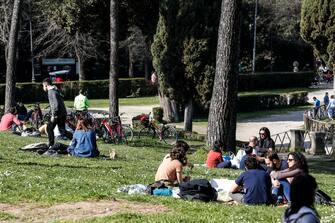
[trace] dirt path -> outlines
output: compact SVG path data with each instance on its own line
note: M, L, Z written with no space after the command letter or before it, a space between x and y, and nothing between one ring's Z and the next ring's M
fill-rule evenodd
M72 203L63 203L50 206L45 206L29 203L23 203L19 205L15 205L0 203L0 211L7 213L15 218L5 221L0 221L1 222L37 222L35 223L43 222L66 221L74 221L82 219L86 219L113 215L121 213L129 213L152 214L168 211L166 207L162 205L155 205L147 203L132 202L124 200L114 199L115 200L92 201L87 201Z
M245 120L238 121L237 126L236 136L238 140L247 141L249 137L253 135L257 135L260 128L264 126L269 127L271 134L275 134L287 131L291 129L300 129L303 125L303 114L304 110L297 110L299 111L284 112L286 113L273 115L262 117L257 117ZM156 107L160 105L149 105L147 106L120 106L120 113L125 113L122 117L123 122L129 124L131 123L131 118L142 113L147 113L151 112L153 107ZM325 92L327 92L331 95L333 91L332 84L321 86L325 89L322 89L308 93L309 102L312 103L312 97L316 96L322 103ZM194 122L193 130L199 133L205 134L207 130L207 125L198 125ZM183 124L178 122L177 127L182 128ZM103 109L98 110L107 110L107 108Z

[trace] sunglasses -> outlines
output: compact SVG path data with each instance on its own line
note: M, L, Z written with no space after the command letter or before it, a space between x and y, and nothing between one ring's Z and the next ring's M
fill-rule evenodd
M259 135L267 135L263 132L260 132Z
M294 161L294 159L288 159L288 162L290 162Z

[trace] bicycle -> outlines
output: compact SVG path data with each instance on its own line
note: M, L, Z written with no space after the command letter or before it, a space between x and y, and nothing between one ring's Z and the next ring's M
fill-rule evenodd
M159 139L159 141L163 141L164 143L172 145L174 143L178 140L178 136L176 128L173 126L168 125L163 123L161 127L154 119L150 118L150 113L147 115L143 115L140 119L141 122L144 127L139 131L138 138L140 139L149 138L153 139L157 136Z
M102 117L100 124L100 128L96 130L98 135L101 138L107 143L121 144L123 143L128 144L128 142L132 141L133 137L133 131L129 125L123 124L122 125L120 116L117 116L110 118L108 113L98 113L103 115L103 119ZM119 114L122 115L123 113Z
M33 108L28 111L28 117L30 117L31 123L32 126L37 129L41 126L42 126L44 122L44 118L41 107L40 106L39 102L36 102L33 106Z

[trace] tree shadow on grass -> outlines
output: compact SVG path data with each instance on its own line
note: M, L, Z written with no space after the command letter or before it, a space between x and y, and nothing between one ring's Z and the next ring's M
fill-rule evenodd
M329 174L334 175L335 171L335 159L324 159L314 158L312 159L308 159L308 165L310 169L310 172L317 174Z
M109 166L93 166L75 165L71 165L56 163L50 164L34 162L20 162L8 160L5 161L8 163L10 163L21 166L30 166L49 167L58 167L76 169L109 169L117 170L122 169L122 167L116 166L117 167Z

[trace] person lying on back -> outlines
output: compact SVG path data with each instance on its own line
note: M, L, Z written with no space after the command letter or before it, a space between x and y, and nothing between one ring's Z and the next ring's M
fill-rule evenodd
M235 201L239 203L252 204L256 205L265 204L271 204L272 200L271 195L271 181L270 177L268 173L262 170L258 169L258 163L255 157L249 156L245 162L246 169L247 171L242 173L235 181L232 186L229 194L231 198ZM243 187L243 190L239 189Z

